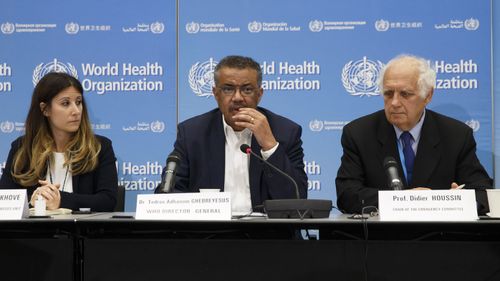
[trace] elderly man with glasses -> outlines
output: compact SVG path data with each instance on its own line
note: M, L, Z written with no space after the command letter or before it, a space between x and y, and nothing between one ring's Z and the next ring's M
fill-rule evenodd
M307 177L304 171L302 142L301 137L302 130L299 125L284 117L258 106L264 92L262 88L262 72L259 64L249 57L229 56L221 60L215 68L213 94L218 104L218 108L194 117L179 124L174 149L179 155L181 159L174 188L175 192L196 192L203 188L214 188L231 192L233 213L248 213L259 209L266 199L281 199L296 198L295 186L290 180L279 174L254 157L251 157L240 150L241 145L246 144L256 153L289 175L297 182L300 197L307 198Z

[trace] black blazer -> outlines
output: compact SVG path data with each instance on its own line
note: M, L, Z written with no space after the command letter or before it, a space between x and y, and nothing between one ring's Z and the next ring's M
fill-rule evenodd
M113 150L111 141L103 136L95 135L101 144L101 150L98 156L99 160L99 164L95 170L81 175L75 175L72 177L73 189L73 193L61 192L61 208L68 208L74 210L81 208L91 208L92 211L104 212L105 211L113 211L116 202L117 190L117 181L116 158ZM28 200L38 186L24 187L15 182L12 177L11 172L13 157L16 152L19 148L22 137L20 137L12 143L6 164L0 182L0 188L5 189L19 189L26 188L28 192Z
M175 191L182 192L197 192L201 188L224 188L225 160L225 137L222 119L222 113L218 108L187 120L178 125L177 138L173 148L180 154L181 163L177 171ZM278 148L267 160L296 180L301 198L307 198L307 177L304 170L302 142L301 137L301 127L290 120L259 107L258 110L266 116L272 131L279 144ZM275 199L296 198L295 189L291 181L268 167L252 156L250 159L249 176L252 206L256 207L262 204L264 200ZM261 148L253 136L251 146L255 153L260 154Z
M466 188L476 189L476 197L479 204L479 213L487 213L488 207L485 189L492 187L492 181L476 156L476 145L471 128L463 123L430 110L426 110L413 171L412 182L406 183L396 141L396 134L392 124L387 121L384 111L382 110L353 121L344 127L341 141L343 149L343 154L340 167L336 178L337 202L339 209L348 213L360 213L363 206L378 206L378 190L389 190L387 178L383 166L384 157L391 156L398 162L400 177L404 182L405 188L424 187L435 189L449 189L453 181L459 184L466 184Z

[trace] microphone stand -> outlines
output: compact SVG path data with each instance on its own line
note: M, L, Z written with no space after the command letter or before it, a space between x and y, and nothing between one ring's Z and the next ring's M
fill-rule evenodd
M328 218L332 207L332 200L310 199L301 199L300 196L298 186L296 182L291 176L287 174L252 151L249 145L243 144L240 148L242 152L255 157L291 181L294 186L297 199L273 199L264 201L264 209L267 214L268 218L297 218L301 219L308 218Z

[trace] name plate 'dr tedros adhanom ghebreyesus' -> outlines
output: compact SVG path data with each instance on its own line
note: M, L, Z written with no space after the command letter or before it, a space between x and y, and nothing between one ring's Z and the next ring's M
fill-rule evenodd
M180 193L158 194L139 194L137 197L136 219L141 220L231 220L231 206L230 193L226 192L207 192L205 193Z

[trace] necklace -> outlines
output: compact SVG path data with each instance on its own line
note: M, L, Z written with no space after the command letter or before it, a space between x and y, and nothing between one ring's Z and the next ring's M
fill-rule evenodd
M69 170L69 165L67 165L65 174L62 187L61 186L60 191L64 191L65 186ZM48 170L49 168L49 173L50 183L53 184L54 184L53 177L52 178L52 173L51 169L50 160L47 160Z

